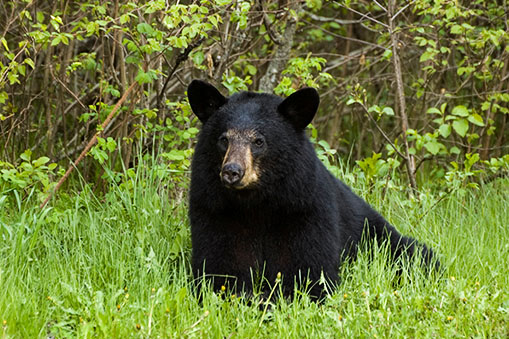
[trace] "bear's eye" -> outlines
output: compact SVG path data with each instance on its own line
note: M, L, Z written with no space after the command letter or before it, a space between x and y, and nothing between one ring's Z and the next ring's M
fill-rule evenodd
M264 140L261 138L257 138L254 140L254 144L258 147L262 147L264 144Z
M228 141L227 137L223 135L223 137L222 135L219 139L219 142L221 145L226 147L228 145Z

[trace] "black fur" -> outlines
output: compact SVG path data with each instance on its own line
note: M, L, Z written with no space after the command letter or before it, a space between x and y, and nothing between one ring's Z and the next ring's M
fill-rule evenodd
M214 276L213 285L216 290L235 281L223 277L228 276L236 278L237 287L242 286L248 293L253 290L252 275L262 275L270 282L275 282L278 271L282 273L284 294L292 294L295 279L309 278L314 284L310 291L313 296L320 296L324 286L318 283L322 273L330 282L338 281L338 270L343 257L354 255L364 231L381 242L388 239L394 258L405 252L411 256L418 247L428 265L433 253L423 245L416 247L416 241L402 235L345 184L331 175L317 157L313 148L304 131L316 112L320 100L315 89L307 88L296 92L285 100L275 95L246 92L237 93L228 98L220 96L215 88L205 82L194 80L188 88L188 96L194 112L204 123L198 139L192 164L189 214L191 223L193 272L197 278L202 277L204 268L207 276ZM232 128L238 130L250 129L264 136L265 148L253 153L260 174L256 185L240 190L230 189L224 186L220 178L224 152L218 145L218 140L225 131Z

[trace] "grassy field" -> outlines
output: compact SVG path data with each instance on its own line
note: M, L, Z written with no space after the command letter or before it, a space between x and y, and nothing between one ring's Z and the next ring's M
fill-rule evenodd
M382 248L371 255L362 251L356 261L342 266L342 282L322 304L312 303L304 293L297 293L294 300L274 300L268 312L264 306L232 295L225 296L205 290L201 304L195 296L189 266L190 249L186 197L170 200L168 191L151 170L139 170L137 180L131 189L115 187L105 196L97 197L86 187L71 195L62 194L41 212L34 197L22 199L11 192L0 193L0 322L0 338L175 338L242 338L425 337L509 337L509 180L502 179L463 194L453 193L439 202L431 193L424 194L419 202L408 201L399 190L389 189L383 200L379 191L369 193L368 200L403 232L429 244L439 255L444 271L443 276L428 276L415 265L404 272L399 282L394 278L396 269L385 262ZM364 188L354 185L362 195Z

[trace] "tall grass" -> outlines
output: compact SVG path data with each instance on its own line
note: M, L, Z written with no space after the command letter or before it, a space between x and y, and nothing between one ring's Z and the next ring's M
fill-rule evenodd
M103 338L244 337L380 337L509 337L509 211L507 199L509 180L505 179L483 186L479 191L455 192L440 202L429 192L418 202L411 202L396 190L366 192L369 201L401 231L429 244L439 255L444 271L442 275L429 274L416 265L411 265L398 276L395 268L387 263L384 245L361 252L356 260L342 266L340 284L323 303L312 303L305 293L297 292L293 300L275 299L268 310L255 299L246 300L238 296L216 294L205 288L200 302L196 296L189 266L190 244L185 199L170 198L172 194L151 164L143 164L136 170L132 185L112 186L106 195L95 195L86 184L74 194L61 194L51 207L41 211L33 197L24 200L10 191L0 194L0 320L2 324L0 338L95 337Z

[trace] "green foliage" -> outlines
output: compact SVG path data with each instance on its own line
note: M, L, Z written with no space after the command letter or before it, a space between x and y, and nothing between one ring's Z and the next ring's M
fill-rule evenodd
M248 90L248 86L252 83L251 76L247 75L243 78L237 76L231 71L232 72L225 73L222 78L222 82L223 86L227 89L230 95L240 91L246 91Z
M35 192L41 202L54 186L53 180L57 177L56 169L58 165L55 163L50 163L50 158L43 156L33 160L31 150L27 150L20 155L21 161L17 164L12 164L4 161L0 161L0 192L8 193L6 192L15 192L14 195L22 191L23 198Z
M106 159L107 161L108 157L108 152L110 153L115 151L117 147L117 145L114 139L110 137L106 139L99 137L97 137L97 145L93 147L92 148L90 152L94 158L95 159L101 164L103 164Z
M486 164L490 163L489 154L493 153L493 159L498 159L497 154L503 156L507 151L501 143L503 131L496 128L504 128L506 118L500 112L499 107L507 111L507 90L500 81L507 75L506 54L503 43L509 40L503 21L499 20L500 8L495 3L480 2L475 6L459 7L452 3L422 0L415 2L410 19L398 21L398 28L412 33L398 35L406 48L398 50L400 59L409 66L403 68L403 81L412 82L405 89L407 101L406 114L409 118L411 126L407 127L406 136L409 143L408 154L420 162L448 167L448 174L445 178L442 171L435 171L437 182L450 188L458 186L455 180L468 182L485 173ZM357 82L352 86L346 104L355 108L354 102L361 106L367 115L371 115L381 129L387 131L384 127L398 124L399 115L390 108L390 87L375 94L372 84ZM359 12L369 12L368 5L345 3L346 8L354 8ZM472 163L477 170L471 171L468 164L460 159L472 157L485 160ZM493 143L493 134L499 134L497 146L501 152L492 152L489 148ZM356 76L362 78L365 73L377 71L371 64L366 63L365 72L358 72ZM392 50L380 61L392 68ZM378 42L390 48L391 40L381 36ZM471 19L482 14L487 20L474 24ZM394 145L402 144L402 140L398 137L392 139ZM417 64L405 58L414 58L413 54L419 56ZM373 161L367 158L359 163L365 166ZM387 147L387 156L392 156L392 147ZM398 147L401 154L406 152L403 147ZM417 169L429 169L428 164ZM381 158L387 157L382 153Z
M275 93L279 95L287 96L295 92L295 88L306 87L313 87L317 88L321 85L327 86L331 83L332 79L331 75L325 72L321 72L323 66L326 62L326 59L318 57L312 57L310 52L305 58L293 58L289 60L286 69L282 71L283 76L279 84L274 90ZM319 73L315 75L316 71Z

